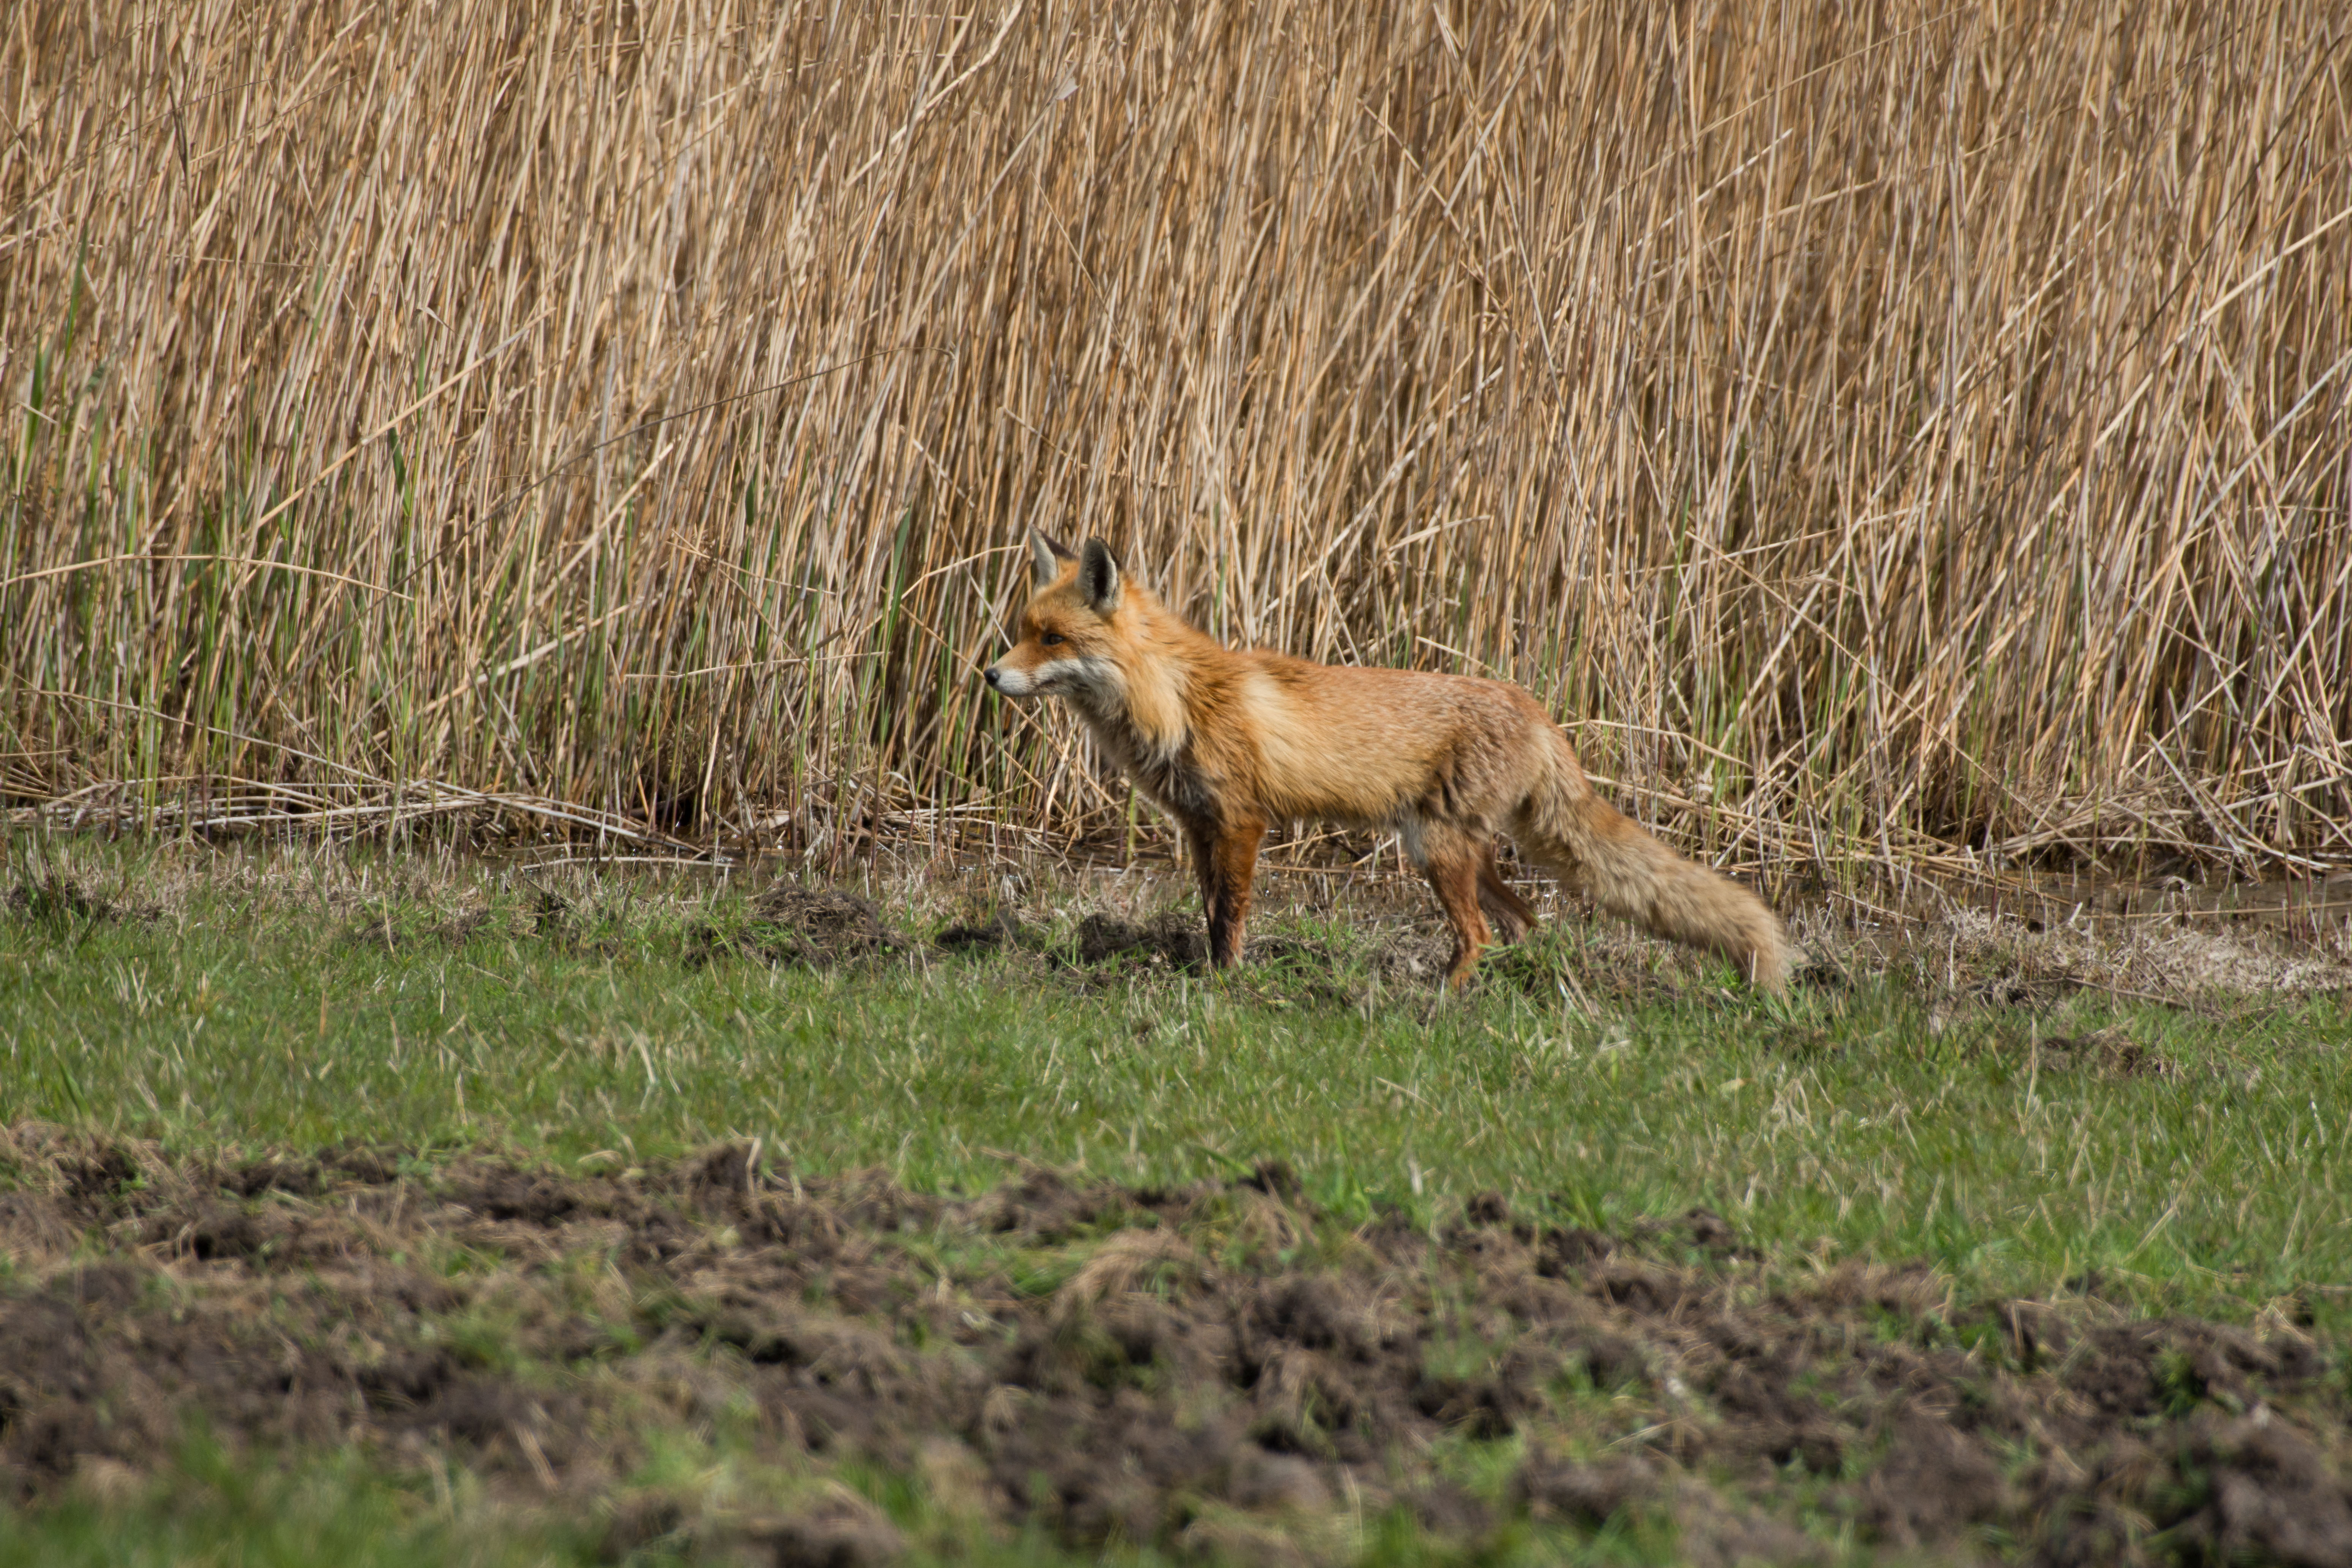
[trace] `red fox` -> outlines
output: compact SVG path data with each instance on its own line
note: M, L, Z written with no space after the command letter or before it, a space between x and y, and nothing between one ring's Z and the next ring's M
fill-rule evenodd
M1492 936L1487 913L1511 942L1533 926L1537 912L1500 877L1494 837L1500 830L1568 886L1660 934L1729 956L1759 988L1784 994L1791 952L1778 920L1759 898L1727 879L1680 858L1593 793L1566 737L1531 695L1512 682L1442 674L1323 665L1271 652L1230 650L1199 631L1126 575L1103 541L1089 540L1079 555L1032 531L1034 594L1022 614L1019 642L984 674L989 686L1011 700L1060 697L1076 708L1102 749L1184 831L1202 886L1213 965L1239 960L1259 842L1273 821L1307 819L1395 832L1425 874L1455 935L1448 982L1462 986Z

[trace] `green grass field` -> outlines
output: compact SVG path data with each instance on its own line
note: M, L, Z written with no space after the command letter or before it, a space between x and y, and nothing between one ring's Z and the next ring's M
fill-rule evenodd
M1395 924L1323 914L1260 924L1297 950L1221 980L1118 959L1061 975L1004 952L818 968L740 955L766 929L739 891L595 879L551 918L536 888L479 873L425 885L395 859L318 898L289 869L264 887L176 882L176 907L138 919L135 879L114 884L130 919L20 893L0 952L0 1033L8 1053L0 1121L44 1120L157 1140L170 1148L303 1149L352 1140L429 1150L492 1147L566 1163L608 1150L637 1162L748 1138L804 1173L878 1166L916 1189L966 1193L999 1180L1015 1156L1136 1184L1179 1183L1286 1159L1321 1205L1367 1218L1379 1203L1425 1207L1487 1189L1598 1229L1709 1206L1774 1250L1929 1260L1975 1288L2039 1293L2094 1268L2149 1307L2246 1313L2310 1280L2352 1279L2352 1086L2342 1063L2352 1024L2340 994L2191 1008L2088 991L2021 1005L1949 1005L1884 973L1802 987L1786 1006L1744 991L1726 970L1659 954L1670 978L1597 1000L1579 952L1601 928L1554 923L1461 998L1379 975L1372 951Z
M738 887L574 869L529 876L433 858L237 855L19 843L0 934L0 1124L39 1142L77 1137L184 1171L352 1147L392 1151L418 1181L487 1158L572 1180L669 1168L717 1144L746 1145L771 1184L863 1180L967 1203L1037 1167L1133 1192L1230 1182L1275 1159L1293 1172L1305 1237L1277 1249L1283 1268L1391 1224L1437 1236L1484 1193L1534 1226L1660 1236L1696 1208L1718 1215L1761 1280L1819 1281L1860 1268L1925 1266L1938 1322L1997 1301L2091 1302L2095 1315L2301 1328L2334 1363L2352 1271L2352 1184L2337 1146L2352 1125L2344 994L2243 997L2207 990L2164 1001L2015 979L2017 952L1920 931L1895 947L1837 946L1832 925L1808 927L1820 963L1786 1005L1748 994L1725 972L1570 916L1492 963L1472 994L1451 998L1401 971L1394 955L1425 941L1408 911L1296 904L1258 928L1276 951L1231 977L1187 973L1140 946L1083 963L1081 914L1112 898L1132 912L1178 898L1113 879L1031 882L1025 939L961 957L929 942L961 897L908 884L881 910L911 946L835 963ZM568 1561L605 1538L545 1514L496 1507L499 1489L379 1447L256 1474L196 1436L184 1457L128 1480L26 1492L10 1561L182 1560L236 1540L236 1562L301 1561L339 1530L401 1560ZM1674 1560L1675 1527L1629 1519L1512 1547ZM982 1542L880 1470L860 1482L917 1542ZM630 1473L718 1474L725 1423L634 1452ZM1402 1525L1310 1558L1449 1560L1458 1546ZM29 1293L67 1263L121 1251L121 1224L43 1259L12 1250L6 1289ZM1086 1249L980 1245L982 1269L1068 1279ZM1870 1557L1873 1537L1798 1501L1822 1551ZM536 1366L529 1335L493 1318L473 1325ZM770 1462L737 1487L803 1485ZM557 1357L532 1376L571 1378Z

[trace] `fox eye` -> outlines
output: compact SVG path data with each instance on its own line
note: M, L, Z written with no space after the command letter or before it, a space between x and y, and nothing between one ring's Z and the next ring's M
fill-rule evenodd
M1052 632L1048 632L1042 635L1041 641L1045 646L1058 646L1066 640L1062 634Z

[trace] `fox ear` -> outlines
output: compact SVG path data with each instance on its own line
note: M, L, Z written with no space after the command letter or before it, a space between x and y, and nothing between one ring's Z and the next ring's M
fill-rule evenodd
M1121 572L1108 545L1099 539L1089 539L1084 547L1079 572L1079 587L1089 607L1097 615L1107 616L1118 610L1121 593Z
M1059 576L1061 561L1072 558L1071 551L1033 527L1029 534L1035 585L1041 588L1051 584Z

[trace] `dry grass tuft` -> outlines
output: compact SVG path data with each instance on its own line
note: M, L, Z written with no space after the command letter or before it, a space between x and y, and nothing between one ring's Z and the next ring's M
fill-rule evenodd
M891 828L954 837L980 822L1109 832L1126 814L1066 725L1012 715L971 681L1024 590L1020 528L1101 534L1213 632L1325 658L1506 673L1538 689L1646 816L1730 863L1930 864L2170 846L2252 866L2352 857L2352 132L2345 13L2312 0L2113 9L1336 6L574 5L534 22L475 2L272 9L200 0L118 13L32 0L0 37L0 376L8 405L0 578L0 791L111 821L369 828L420 813L831 852Z

